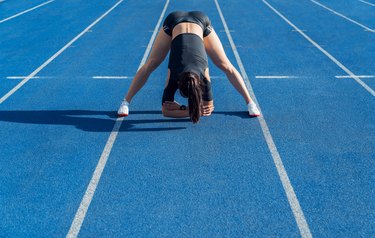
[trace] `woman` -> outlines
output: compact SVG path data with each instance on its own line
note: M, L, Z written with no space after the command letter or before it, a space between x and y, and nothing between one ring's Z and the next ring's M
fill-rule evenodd
M168 15L163 24L163 29L161 29L156 38L153 48L147 61L139 70L132 81L130 88L118 111L118 116L127 116L129 113L129 104L136 93L143 87L149 76L162 62L170 50L167 81L162 100L162 112L164 116L177 118L182 117L190 117L193 123L199 122L200 116L210 116L214 108L208 66L207 53L214 64L222 70L235 88L243 97L247 105L250 116L259 116L260 113L255 103L252 101L241 76L228 59L217 35L212 27L209 19L204 13L196 11L190 12L185 12L177 11ZM178 88L180 91L181 95L188 98L188 107L182 106L174 101L174 95Z

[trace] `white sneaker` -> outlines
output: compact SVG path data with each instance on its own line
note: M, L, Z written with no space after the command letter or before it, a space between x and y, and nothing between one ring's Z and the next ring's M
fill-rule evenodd
M128 102L125 100L123 100L117 113L119 117L123 117L128 116L129 112L129 102Z
M248 106L249 116L253 117L257 117L261 115L259 110L256 104L252 101L246 106Z

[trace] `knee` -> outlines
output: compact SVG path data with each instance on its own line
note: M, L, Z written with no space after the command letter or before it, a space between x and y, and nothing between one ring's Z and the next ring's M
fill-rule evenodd
M165 117L170 117L169 111L164 107L166 106L162 106L162 115Z
M162 114L164 117L168 117L166 115L166 110L164 106L162 106L161 112L162 110Z
M155 59L151 59L153 58L150 59L149 58L145 64L145 67L147 71L151 73L152 72L158 67L160 63Z

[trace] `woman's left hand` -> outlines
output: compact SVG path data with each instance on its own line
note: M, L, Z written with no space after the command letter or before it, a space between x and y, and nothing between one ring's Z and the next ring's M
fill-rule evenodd
M169 101L165 101L163 104L163 106L165 106L167 110L180 110L180 107L181 105L175 101L173 102Z

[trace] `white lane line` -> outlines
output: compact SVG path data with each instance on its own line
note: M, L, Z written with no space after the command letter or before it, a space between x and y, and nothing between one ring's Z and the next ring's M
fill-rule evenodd
M296 76L255 76L255 78L260 79L290 79L299 78Z
M28 76L7 76L9 77L5 77L8 79L24 79ZM35 77L30 78L32 79L38 79L41 77L37 76Z
M312 0L310 1L318 5L335 14L355 24L363 28L368 31L372 32L373 34L375 31L375 30L372 29L352 19L343 15L343 14L337 12L318 2L314 0Z
M260 123L262 130L264 136L273 159L276 168L281 181L289 203L302 237L307 238L312 237L310 230L300 205L291 183L288 176L278 151L272 137L267 124L263 116L259 116L258 119ZM256 102L260 109L259 103L258 103L253 90L246 72L243 65L240 57L230 33L228 30L229 29L227 25L217 0L215 1L217 8L225 29L226 29L226 33L231 45L234 54L247 87L254 101Z
M94 76L91 78L96 79L127 79L132 78L134 77L126 76Z
M91 202L97 187L111 151L114 143L117 137L119 130L124 119L124 117L117 118L114 126L105 146L92 177L83 198L77 211L68 233L67 238L77 237ZM170 0L167 0L155 28L143 57L139 66L138 71L145 62L151 50L152 45L156 37L159 28L168 6Z
M368 2L367 1L359 0L361 2L371 6L375 6L375 4Z
M39 67L23 80L18 84L16 86L0 99L0 105L25 84L32 78L36 76L36 74L37 74L62 53L70 46L89 30L94 26L120 4L124 0L121 0L117 2L117 3L101 16L85 29L73 39L57 52Z
M34 7L24 11L12 16L2 20L0 20L0 24L7 21L17 17L26 13L34 10L50 3L54 2L54 0L49 0L51 1L46 2Z
M265 0L262 0L266 5L278 15L291 26L296 30L307 40L322 52L337 65L344 71L353 79L365 89L373 96L375 96L375 91L366 84L361 80L353 73L346 67L341 63L338 60L325 50L308 36L297 27L271 5Z
M356 77L361 78L375 78L375 75L356 75ZM345 75L341 76L334 76L337 78L352 78L352 77L348 75Z

